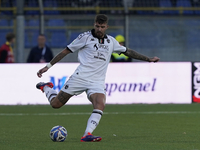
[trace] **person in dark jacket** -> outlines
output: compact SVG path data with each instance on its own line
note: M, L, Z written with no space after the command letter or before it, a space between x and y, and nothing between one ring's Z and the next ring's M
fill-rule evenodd
M37 46L32 48L29 54L27 61L29 63L41 63L50 62L53 57L53 54L50 48L49 47L45 45L46 39L44 35L42 34L41 33L38 37L38 44Z
M15 41L15 34L13 33L8 33L6 36L6 41L0 48L0 63L14 63L14 57L13 50L11 46Z

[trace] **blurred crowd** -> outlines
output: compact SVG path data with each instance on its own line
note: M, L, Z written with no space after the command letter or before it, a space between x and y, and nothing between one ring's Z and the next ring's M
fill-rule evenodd
M27 63L46 63L51 61L53 57L53 54L51 49L46 44L46 38L44 34L40 34L38 37L37 41L37 45L31 49L27 59ZM15 61L14 57L13 48L12 47L15 41L15 34L13 33L8 33L5 38L5 42L6 41L0 48L0 63L14 63ZM113 53L111 56L111 62L130 62L133 60L123 54ZM114 38L119 42L120 45L125 46L125 39L123 35L118 35Z
M54 8L59 7L69 7L74 8L87 7L94 8L98 6L99 7L126 7L124 6L131 7L181 7L199 7L200 5L200 0L125 0L76 0L43 0L43 6L46 7L50 7ZM50 10L46 10L45 9L44 14L48 15L53 14L76 14L80 13L93 14L95 13L95 11L87 10L76 10L70 11L66 10L57 10L55 9L54 11ZM11 7L16 6L16 0L2 0L0 1L1 7ZM39 7L39 5L38 0L32 1L34 0L28 0L24 1L24 7ZM109 9L111 10L100 10L100 13L115 13L113 14L124 13L120 10L115 10ZM38 15L40 12L36 10L27 10L23 12L27 15ZM11 15L14 13L11 11L2 11L1 14ZM131 10L133 11L129 11L130 14L141 14L140 12ZM175 12L171 14L179 14ZM198 14L196 13L194 12L194 14ZM158 12L161 13L162 15L162 12Z

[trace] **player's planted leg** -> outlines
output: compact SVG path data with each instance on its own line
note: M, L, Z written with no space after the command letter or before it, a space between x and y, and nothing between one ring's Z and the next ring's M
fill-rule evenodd
M106 99L104 94L98 93L94 93L96 94L92 94L90 97L92 103L94 108L92 113L89 119L88 120L86 129L84 134L82 138L81 137L81 142L92 142L101 141L102 138L98 136L93 136L92 133L95 129L99 123L100 120L103 113L103 111L105 107L105 99Z

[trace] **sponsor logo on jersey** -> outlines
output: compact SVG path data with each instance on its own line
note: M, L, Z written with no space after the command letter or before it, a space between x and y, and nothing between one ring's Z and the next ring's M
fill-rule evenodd
M109 50L109 46L108 45L100 44L94 44L94 46L93 46L96 50L100 49Z
M97 56L94 56L94 58L100 59L106 61L105 56L103 53L99 52L97 52Z
M106 61L106 59L102 57L96 56L93 57L99 59Z
M94 41L94 37L93 39L92 37L90 41Z
M110 43L110 41L111 40L107 39L107 42Z
M69 86L67 85L66 84L65 89L68 89Z
M105 55L99 52L98 51L98 56L101 57L101 56L105 57Z
M96 45L95 43L94 48L96 48L96 52L98 50L97 43Z

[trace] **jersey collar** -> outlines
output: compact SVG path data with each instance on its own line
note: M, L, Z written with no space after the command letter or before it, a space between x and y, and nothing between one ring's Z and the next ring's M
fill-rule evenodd
M107 39L108 38L106 34L105 34L103 38L98 38L95 34L95 29L92 29L91 32L93 36L93 37L97 38L100 44L104 44L104 39L106 38Z

